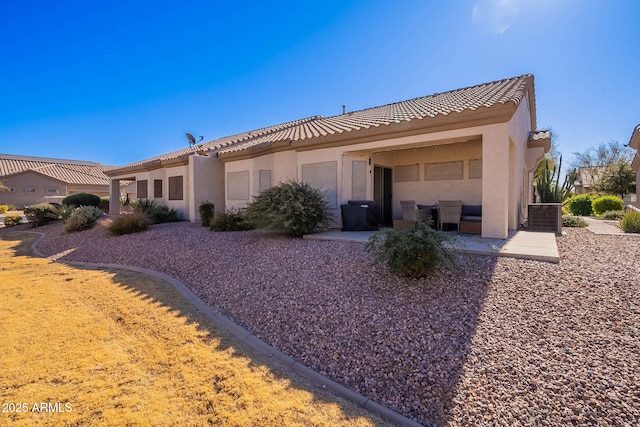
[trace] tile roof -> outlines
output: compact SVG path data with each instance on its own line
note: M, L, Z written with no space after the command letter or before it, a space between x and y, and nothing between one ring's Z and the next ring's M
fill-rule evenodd
M283 128L279 131L272 133L221 149L218 153L222 154L254 149L277 142L286 141L292 143L315 138L377 127L387 126L405 121L427 120L442 116L447 116L469 111L476 111L486 108L513 103L516 107L524 98L526 93L533 88L533 75L526 75L497 81L413 99L326 118L318 117L295 126Z
M197 152L215 152L225 147L229 146L276 132L286 128L299 126L309 121L316 120L319 116L315 116L284 123L259 129L224 137L204 143L193 146L132 163L116 168L112 168L108 174L114 176L121 173L127 173L125 171L152 166L156 164L158 165L192 155Z
M160 167L164 164L181 159L185 160L196 152L215 152L222 155L242 151L251 151L264 149L275 143L313 142L327 136L353 132L365 129L378 128L398 123L419 120L429 120L437 117L452 116L459 113L477 111L511 103L515 106L519 105L529 91L533 92L533 75L527 74L521 76L431 95L325 118L321 116L310 117L218 139L133 163L109 171L107 175L114 176L144 168ZM532 108L535 128L535 101L531 95Z
M84 185L109 185L108 177L103 172L114 167L104 165L94 162L90 162L60 159L0 154L0 177L14 175L28 171L33 171L61 181L69 184Z

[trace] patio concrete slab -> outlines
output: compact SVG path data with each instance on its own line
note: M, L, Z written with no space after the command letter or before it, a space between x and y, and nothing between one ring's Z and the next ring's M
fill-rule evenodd
M452 232L446 232L454 238L451 247L458 252L486 255L502 256L534 260L558 263L560 259L555 234L542 232L512 231L506 239L497 239L483 238L477 235L459 234ZM304 236L305 239L326 240L336 240L366 242L376 231L348 231L330 230Z

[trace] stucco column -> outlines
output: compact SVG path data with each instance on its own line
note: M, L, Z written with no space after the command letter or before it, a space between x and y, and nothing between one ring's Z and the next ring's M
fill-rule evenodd
M509 177L509 140L506 125L490 126L482 135L482 156L483 160L482 181L482 237L505 239L508 235Z
M109 211L110 215L120 215L120 179L111 179L109 186L110 192L109 190L110 195L109 202Z

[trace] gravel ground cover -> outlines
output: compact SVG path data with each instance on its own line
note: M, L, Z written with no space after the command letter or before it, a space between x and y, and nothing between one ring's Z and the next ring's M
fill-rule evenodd
M145 233L107 238L103 227L66 235L61 222L35 229L47 234L37 248L47 256L70 250L61 260L129 264L157 270L180 279L208 304L268 343L328 377L422 423L440 425L570 425L635 426L640 424L640 240L631 236L597 236L584 229L567 229L567 236L558 237L561 260L559 264L475 255L458 255L459 270L439 272L424 280L403 279L390 276L382 266L375 265L361 243L289 239L259 232L213 233L193 223L158 224Z

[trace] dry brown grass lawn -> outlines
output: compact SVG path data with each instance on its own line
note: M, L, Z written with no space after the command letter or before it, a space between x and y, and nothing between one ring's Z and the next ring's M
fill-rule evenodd
M259 357L237 349L231 339L208 322L169 284L158 279L123 270L103 270L83 269L54 263L32 256L30 246L36 237L33 233L18 232L0 234L0 404L0 425L151 425L292 426L381 425L382 421L353 404L345 402L294 379L289 379L268 366Z

